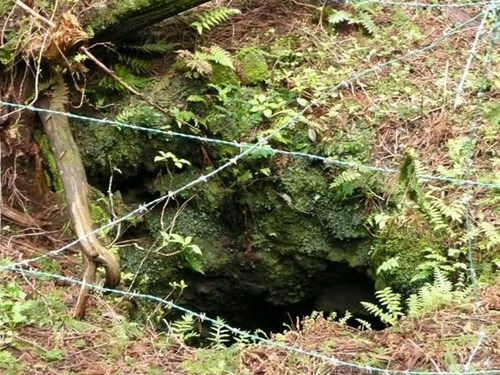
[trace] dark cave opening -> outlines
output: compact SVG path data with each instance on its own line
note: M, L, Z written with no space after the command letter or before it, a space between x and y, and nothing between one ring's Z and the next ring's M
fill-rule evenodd
M212 318L219 317L231 326L250 332L257 330L269 333L278 333L290 329L296 329L298 324L303 318L311 315L314 311L321 312L325 318L334 312L337 320L344 317L347 309L353 316L347 320L347 325L356 328L361 326L356 317L369 322L373 330L381 330L386 326L377 318L370 315L359 302L363 301L376 303L374 284L373 280L368 276L365 269L353 269L342 263L330 262L324 272L309 279L310 291L308 297L298 302L285 305L277 305L270 302L269 291L258 294L247 293L237 285L231 285L225 281L224 301L214 297L210 284L219 285L224 282L220 280L208 280L203 277L196 277L190 281L193 290L187 293L181 302L182 306L203 313ZM166 319L176 319L173 315ZM343 270L339 276L339 269ZM204 293L200 291L206 289Z

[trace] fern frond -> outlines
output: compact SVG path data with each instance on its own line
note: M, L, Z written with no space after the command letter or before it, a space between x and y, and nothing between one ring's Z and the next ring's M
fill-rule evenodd
M369 313L380 319L384 323L390 325L394 325L400 317L404 315L402 311L401 294L393 292L391 288L387 286L387 288L377 291L375 294L379 302L385 309L374 304L369 302L361 302L361 303Z
M487 222L481 221L478 226L481 232L485 235L486 247L489 250L500 245L500 233L496 227L492 224Z
M407 300L407 312L409 316L415 316L419 315L422 311L424 307L422 300L419 295L415 293L416 294L411 294L409 298Z
M357 180L361 177L361 173L357 171L352 169L350 169L343 171L339 176L335 177L335 181L330 184L330 188L334 189L339 187L344 184L356 181Z
M222 65L230 68L234 70L234 65L230 53L219 46L215 45L214 45L212 46L211 46L206 55L207 60L212 61L220 65Z
M192 71L197 71L200 75L205 76L211 74L213 70L212 66L207 60L207 56L205 53L198 51L194 53L194 54L187 50L180 50L176 52L187 68L188 68Z
M379 317L383 312L381 308L375 304L374 303L362 301L361 303L363 306L368 312L376 317Z
M341 23L348 22L352 20L352 15L345 11L334 11L333 13L329 15L328 20L329 23L334 26L341 24Z
M361 327L361 330L371 331L372 329L371 325L368 321L358 318L354 319L359 323L361 324L360 329Z
M363 12L362 12L357 15L355 24L356 23L362 26L369 34L374 35L378 30L378 29L370 14Z
M255 340L252 335L249 331L242 331L240 330L239 334L234 336L234 337L236 344L244 347L252 343L254 343Z
M346 326L349 319L353 317L352 313L350 311L346 310L344 315L343 317L339 319L339 323L343 326Z
M375 294L379 301L382 306L385 306L389 314L397 319L398 316L402 316L401 295L398 293L394 293L390 287L377 291Z
M134 73L141 74L152 74L153 70L151 62L147 60L120 54L119 59L122 63L131 69Z
M230 332L225 326L225 321L217 316L216 322L211 325L208 335L208 340L211 344L213 348L222 348L226 347L226 344L230 342L231 336Z
M195 28L200 35L205 31L211 30L213 28L220 25L227 20L232 16L236 15L241 14L241 11L235 8L222 7L218 7L197 14L196 16L198 20L190 24L194 28Z
M143 44L139 45L133 44L121 44L118 48L128 50L145 54L162 54L171 51L175 46L175 44L162 41L156 42L147 42Z
M397 257L392 257L383 262L377 269L376 272L377 276L378 275L382 272L387 272L391 270L395 269L399 267L399 256L395 256Z
M114 67L114 73L129 85L138 90L144 89L150 80L150 79L136 75L130 68L124 65L118 64ZM99 86L105 89L110 91L114 91L122 93L128 93L127 89L118 83L113 79L109 77L106 77L98 83Z
M439 268L435 268L434 273L434 282L433 286L436 290L438 292L443 294L447 294L451 293L453 289L453 285L451 281L449 281L445 273Z
M439 211L442 215L450 219L459 223L462 223L465 213L466 206L463 202L459 201L452 205L448 205L440 198L436 197L432 197L432 202L429 204Z
M441 212L437 206L433 202L429 203L425 201L421 201L421 208L427 216L435 231L449 227L444 220Z
M199 333L195 331L194 327L195 321L193 314L184 314L181 318L173 322L169 325L170 333L174 335L179 341L185 342L192 338L199 338Z

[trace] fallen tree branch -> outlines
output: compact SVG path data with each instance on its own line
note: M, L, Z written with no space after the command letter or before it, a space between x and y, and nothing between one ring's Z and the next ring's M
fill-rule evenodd
M59 170L67 204L68 213L76 234L80 241L80 245L84 258L84 269L83 281L87 283L94 283L97 266L103 266L106 271L106 286L113 287L120 282L120 269L118 261L100 242L93 232L92 223L87 196L87 181L85 172L78 148L73 138L69 125L68 118L64 116L54 116L43 112L39 114L43 125L44 131L48 138ZM65 111L64 105L69 99L66 91L64 99L60 97L60 93L65 91L64 81L60 78L56 81L54 92L58 92L57 99L46 95L38 102L41 108L59 111ZM77 301L74 311L74 317L83 318L85 313L85 305L89 290L89 286L82 286Z
M7 219L23 227L40 227L48 224L48 222L38 220L34 218L28 214L14 209L6 205L7 204L0 203L0 214Z

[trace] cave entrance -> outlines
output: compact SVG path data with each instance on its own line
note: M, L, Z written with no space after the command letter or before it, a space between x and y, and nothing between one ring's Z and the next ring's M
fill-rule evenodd
M264 290L260 293L248 293L238 284L214 278L198 277L191 279L188 283L191 289L184 297L181 304L195 311L201 311L212 318L221 317L231 326L249 331L261 330L267 333L277 333L297 326L297 322L317 311L321 312L326 316L334 312L338 319L344 317L347 309L353 316L346 323L351 326L357 327L361 325L355 318L363 319L371 324L372 329L381 329L385 327L380 321L369 314L359 302L363 301L376 303L374 282L367 274L366 269L353 269L343 263L329 262L324 271L314 276L310 276L305 280L297 280L297 285L308 287L307 297L297 302L289 304L273 304L269 294L270 290ZM220 288L225 289L220 293L213 292L217 289L221 292Z

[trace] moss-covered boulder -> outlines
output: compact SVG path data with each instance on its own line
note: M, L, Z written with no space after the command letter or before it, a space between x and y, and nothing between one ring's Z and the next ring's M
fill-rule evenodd
M407 296L418 291L424 282L429 281L424 278L413 279L420 272L417 266L425 264L426 256L432 253L439 254L444 254L445 248L442 237L432 229L423 215L417 212L410 216L406 216L404 221L398 221L396 217L381 230L373 240L371 262L374 270L380 269L374 276L377 290L390 287L395 291ZM379 268L383 263L393 265ZM432 277L432 266L429 271Z
M263 51L256 48L244 48L238 52L237 56L238 62L238 72L243 83L248 84L256 84L264 81L269 78L270 73Z

